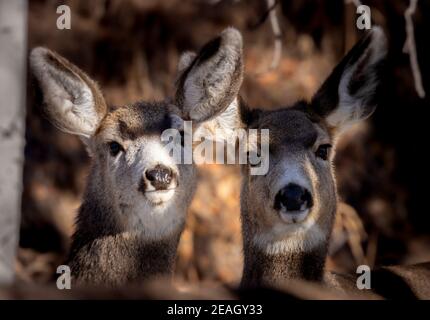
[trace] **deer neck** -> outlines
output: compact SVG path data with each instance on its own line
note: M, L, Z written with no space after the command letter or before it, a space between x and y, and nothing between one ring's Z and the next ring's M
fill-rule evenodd
M72 273L79 283L87 283L105 285L120 285L128 282L141 280L160 275L171 275L173 271L177 248L182 228L173 231L167 236L156 238L149 238L138 228L131 228L124 223L121 215L128 214L120 209L114 201L114 195L110 194L108 188L104 189L105 193L100 192L103 187L103 179L101 175L91 174L84 198L78 214L75 233L73 237L69 260Z
M290 279L303 279L311 281L319 281L323 280L326 251L325 247L319 247L307 252L294 252L268 253L258 247L251 245L244 249L244 269L242 281L242 286L251 286L272 285L284 282Z
M243 286L275 285L291 279L302 279L310 281L322 281L324 274L324 267L327 254L330 232L324 232L315 224L309 223L308 227L303 228L303 232L290 232L285 226L281 225L276 226L269 231L264 233L257 231L258 227L252 217L259 217L258 209L250 209L242 202L241 210L242 222L242 228L244 243L244 268L242 282Z
M69 265L76 283L85 285L118 286L130 283L138 283L147 279L162 276L166 276L170 277L173 273L177 247L179 240L179 234L172 238L150 242L143 240L138 236L124 231L123 233L106 235L102 238L86 239L80 234L76 233L73 241Z

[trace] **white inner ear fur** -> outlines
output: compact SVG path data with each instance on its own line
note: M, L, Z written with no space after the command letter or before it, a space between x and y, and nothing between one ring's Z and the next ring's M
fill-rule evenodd
M244 127L240 119L237 97L227 108L226 110L217 116L215 118L205 122L200 126L197 129L194 134L194 139L197 141L201 141L203 138L212 137L217 141L223 141L229 143L235 143L235 139L231 139L236 135L235 131L238 129Z
M59 129L68 133L79 135L87 138L92 135L97 126L99 118L95 108L94 98L91 90L88 86L79 76L74 73L69 74L57 68L45 60L48 53L47 49L41 48L37 48L32 51L30 58L31 67L40 84L43 94L45 103L47 104L48 112L54 123Z
M181 55L178 63L178 67L177 70L179 76L186 68L190 66L190 65L197 55L196 53L190 51L186 51L188 52L185 52Z
M383 59L386 54L386 39L382 30L379 26L372 29L371 41L368 47L356 63L345 70L340 82L338 91L339 97L339 106L326 118L327 122L330 126L337 127L342 130L347 129L351 125L358 121L363 119L363 113L365 98L374 91L377 85L377 75L372 73L366 74L371 79L357 91L354 96L350 96L348 88L351 78L356 71L358 65L369 55L371 55L367 63L368 68Z
M224 97L232 83L232 79L239 59L242 53L242 38L239 32L235 29L229 28L222 33L222 43L216 54L206 61L191 70L186 79L184 85L184 95L185 99L183 109L189 115L192 120L199 120L206 117L212 110Z

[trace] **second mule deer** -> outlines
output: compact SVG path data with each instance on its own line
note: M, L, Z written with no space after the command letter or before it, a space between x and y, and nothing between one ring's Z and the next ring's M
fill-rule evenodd
M383 61L386 52L384 35L379 28L375 28L351 50L323 84L310 102L300 101L291 107L272 111L255 111L244 119L249 128L265 128L270 130L270 156L268 173L263 176L250 176L245 166L244 171L241 205L243 226L245 261L243 284L253 284L272 283L283 278L301 278L318 281L322 280L327 249L336 211L337 197L332 161L334 154L334 145L339 134L345 127L370 115L376 106L375 95L378 83L380 65ZM242 114L249 114L246 106L242 104Z
M242 165L241 211L244 252L244 268L242 282L242 286L276 285L290 279L301 279L320 282L325 282L346 290L356 289L355 278L325 273L324 267L337 206L337 196L335 179L332 162L336 142L342 131L353 123L369 117L376 107L376 95L379 82L381 68L386 54L386 40L382 29L374 26L350 51L336 67L314 96L310 102L300 101L290 107L272 111L252 110L243 103L238 105L243 127L250 129L270 129L268 173L264 175L250 175L251 164ZM386 285L385 293L393 287L393 282L389 283L390 276L385 276L390 272L397 275L400 281L407 283L410 296L430 297L430 267L426 264L419 266L386 268L374 273L373 283L382 289ZM268 143L260 139L259 143Z
M160 138L164 129L183 127L183 119L190 119L199 125L226 111L237 95L242 79L242 42L240 34L232 29L227 29L217 38L204 46L198 55L184 55L181 60L176 98L171 104L169 100L156 103L141 102L117 108L108 107L96 83L77 67L59 55L45 48L35 48L30 57L31 68L43 92L45 111L52 123L65 132L78 135L85 144L92 159L92 163L82 204L79 210L71 248L69 263L74 278L78 283L115 286L157 275L170 274L173 268L179 239L185 224L186 213L194 192L196 181L194 165L176 164Z

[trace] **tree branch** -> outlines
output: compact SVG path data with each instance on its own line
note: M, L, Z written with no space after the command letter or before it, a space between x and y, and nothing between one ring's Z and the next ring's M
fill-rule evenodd
M277 15L276 14L276 9L275 7L277 3L275 0L266 0L267 5L269 12L269 18L273 34L274 34L274 48L272 62L268 71L276 69L279 65L281 59L282 53L282 35Z
M409 54L411 68L413 75L415 86L417 93L420 98L424 98L426 94L422 83L422 79L417 57L415 38L414 33L414 29L412 17L416 10L418 0L410 0L409 6L405 12L404 16L406 21L406 39L404 47L403 52Z

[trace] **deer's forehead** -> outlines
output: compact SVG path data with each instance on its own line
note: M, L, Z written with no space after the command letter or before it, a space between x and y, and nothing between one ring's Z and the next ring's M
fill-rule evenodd
M140 103L130 106L126 106L118 108L110 112L101 123L99 130L100 133L105 133L118 135L122 140L134 140L143 136L160 135L165 130L171 127L171 119L169 115L169 111L167 106L163 104L150 104Z
M272 146L292 145L290 144L299 145L305 147L310 147L318 140L328 138L328 133L322 124L312 121L308 115L304 112L292 109L286 109L269 112L260 119L259 128L264 129L269 129L270 137L270 145Z

